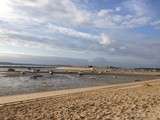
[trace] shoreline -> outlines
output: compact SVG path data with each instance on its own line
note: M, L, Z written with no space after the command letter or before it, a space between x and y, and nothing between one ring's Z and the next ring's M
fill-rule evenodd
M62 72L58 71L54 71L53 74L74 74L89 75L111 75L126 76L136 76L134 75L139 76L160 76L160 72L119 72L115 71L117 72L111 71L113 72L80 72L82 73L76 72L65 72L67 71ZM51 74L47 71L33 72L28 71L24 71L25 73L26 74L22 74L22 71L9 72L7 71L0 71L0 75L7 76L27 76L37 74Z
M70 95L78 93L82 93L87 92L94 91L102 89L126 89L136 87L140 87L147 83L149 84L151 83L153 84L160 81L160 79L154 79L152 80L145 80L136 82L126 83L116 84L112 85L98 86L92 87L80 88L72 89L60 90L54 91L40 92L24 94L17 95L1 96L0 99L0 106L4 104L21 103L19 102L27 101L31 101L33 100L46 98L50 97L61 96L69 94Z
M85 120L83 119L90 120L160 120L160 79L155 79L153 80L149 80L147 81L123 84L108 86L96 87L92 88L71 90L58 92L53 91L53 92L38 93L25 95L12 96L0 98L1 102L0 107L0 119L3 120L24 120L22 119L29 120Z

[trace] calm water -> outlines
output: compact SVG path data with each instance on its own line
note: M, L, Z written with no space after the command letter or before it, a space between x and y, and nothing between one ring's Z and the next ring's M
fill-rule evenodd
M4 77L0 76L0 96L6 95L21 94L27 93L44 91L57 90L76 88L92 86L106 85L110 84L125 83L130 82L134 82L134 80L144 80L151 79L154 77L134 76L119 76L115 77L111 75L85 75L81 76L75 75L71 75L57 74L55 75L45 75L36 79L31 78L31 76L17 77Z

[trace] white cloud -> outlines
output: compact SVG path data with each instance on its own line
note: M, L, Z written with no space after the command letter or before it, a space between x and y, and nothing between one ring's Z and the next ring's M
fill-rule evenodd
M0 3L0 19L7 19L11 18L11 17L13 10L11 6L10 5L10 0L1 0Z
M121 7L116 7L115 10L116 11L118 12L121 11Z
M102 9L98 11L95 15L95 19L93 21L94 25L99 28L133 28L137 27L146 26L151 22L153 18L152 17L152 13L151 9L149 12L149 7L146 3L145 1L141 0L128 0L123 2L122 2L121 6L119 6L114 9ZM120 14L119 12L120 11L124 14Z
M57 33L62 34L70 37L81 38L77 40L83 39L88 40L89 40L93 42L98 42L100 45L105 46L111 44L111 39L108 35L103 33L104 32L103 30L101 35L101 33L93 34L89 32L84 32L80 31L78 27L85 27L80 25L84 25L88 27L88 25L91 29L100 28L131 28L138 27L146 25L148 25L151 19L149 16L145 16L148 11L146 9L147 5L145 3L134 0L136 1L131 0L123 3L116 7L112 9L102 9L96 12L91 11L86 9L83 9L71 0L45 0L47 1L41 0L25 0L27 1L19 0L5 0L8 2L2 2L4 7L3 10L7 9L6 12L11 13L12 17L17 15L18 24L19 23L23 22L22 26L26 26L30 25L31 26L39 21L39 23L45 24L49 24L49 29L45 28L46 32ZM24 34L28 36L36 36L35 33L34 33L22 31L20 34ZM45 37L51 39L53 39L49 36L39 35L39 38L43 38ZM127 11L123 9L126 9L130 11L125 14L120 14L119 12ZM16 34L20 31L14 31ZM128 4L128 7L123 7ZM74 27L78 29L76 31ZM9 2L9 6L7 6L8 4ZM12 19L10 19L11 23ZM153 23L151 24L155 24L157 23Z
M99 44L104 45L102 46L107 46L111 44L111 40L109 36L103 33L102 33L100 37Z
M14 4L19 5L21 5L33 7L42 7L48 4L49 0L13 0Z
M114 48L110 48L109 51L111 52L115 52L117 50Z
M4 46L6 45L17 46L15 47L21 46L33 48L40 48L44 43L44 46L48 45L49 46L45 48L51 48L51 46L54 46L55 48L54 41L55 41L54 37L51 36L54 35L56 36L56 34L64 35L64 37L69 38L76 38L71 40L78 40L76 41L85 40L90 42L90 44L95 44L105 46L109 46L107 45L111 44L111 40L109 36L108 35L103 33L99 35L100 34L94 34L78 31L74 29L70 28L62 27L63 26L58 26L50 24L46 26L46 29L43 29L44 31L47 30L48 35L43 34L38 35L34 33L25 31L20 32L12 30L2 29L0 31L1 45L5 44L4 45ZM58 39L59 41L62 39ZM86 43L81 43L84 44ZM62 41L64 41L63 39ZM68 42L70 42L69 40ZM36 45L37 43L37 47ZM41 41L42 40L44 41ZM53 44L50 44L51 43Z
M93 41L99 37L97 35L93 35L88 33L82 32L69 28L58 26L49 24L48 26L51 31L52 32L56 33L60 33L67 36L79 38L90 40L94 40Z
M144 16L142 17L134 17L128 21L124 21L122 22L122 26L125 26L129 28L140 27L141 26L148 25L151 19L152 18Z
M101 35L95 35L88 33L82 32L69 28L62 27L53 25L50 24L49 27L52 32L56 33L60 33L67 36L79 38L91 41L92 42L98 42L100 45L104 46L108 46L112 42L110 37L106 34L102 33Z
M160 29L160 20L156 20L158 21L153 21L151 24L152 27L153 25L156 29Z
M12 48L12 47L16 48L20 48L23 49L21 48L26 49L39 49L43 48L45 50L52 50L53 49L51 45L42 43L37 41L29 41L16 38L17 39L11 38L6 37L2 39L0 39L0 46L3 47Z
M111 14L109 13L112 13L114 11L111 9L102 9L96 14L100 17L104 17Z
M150 12L151 10L145 2L144 0L125 0L125 2L119 4L118 6L111 9L102 9L98 8L93 10L89 8L87 9L79 4L82 3L76 3L75 0L1 0L0 3L0 38L0 49L6 46L11 50L20 48L25 50L36 49L43 51L41 48L47 49L48 50L57 47L60 49L64 49L67 48L69 52L72 50L77 52L78 50L81 52L86 49L91 51L95 50L94 52L97 50L106 55L108 51L109 52L113 51L118 52L124 52L125 56L127 52L127 54L131 55L137 54L141 57L146 52L140 53L138 49L135 54L134 52L138 46L136 44L133 50L133 52L128 50L132 50L132 48L128 47L130 44L132 46L131 40L136 38L136 40L146 40L143 38L139 37L137 33L133 33L132 35L126 33L133 32L127 29L133 28L150 25L156 28L160 28L160 20L155 21ZM127 28L122 31L118 28ZM112 38L118 41L113 42ZM123 45L127 46L127 51L126 49ZM140 48L146 45L142 45L138 48ZM6 31L2 31L5 27ZM128 41L124 43L123 40ZM98 54L92 53L96 56ZM146 53L149 54L148 50ZM156 51L158 51L158 46ZM129 39L130 41L126 40Z
M31 21L36 22L34 21L45 22L50 22L59 23L63 24L67 26L75 25L79 25L88 24L90 20L90 12L81 9L71 0L59 0L61 1L53 0L3 0L1 1L0 2L0 9L1 7L0 16L0 20L3 16L3 21L5 17L6 22L7 21L12 22L13 18L19 22L23 22L24 23L29 21L32 23Z
M159 25L160 24L160 20L156 21L155 21L150 24L152 25Z
M151 8L150 4L148 4L148 1L144 0L128 0L123 2L123 7L125 7L128 11L129 12L130 12L135 15L137 16L141 16L152 15L153 13L152 9Z
M97 12L85 9L83 9L77 4L72 0L24 0L26 1L20 0L5 0L6 2L2 1L0 4L1 9L0 14L6 17L9 16L8 20L13 21L13 18L17 19L18 22L28 23L32 23L31 21L35 22L48 23L53 22L53 23L62 25L68 27L86 25L91 27L102 28L131 28L144 26L151 22L152 17L148 15L151 15L148 7L144 1L142 0L128 0L123 2L116 7L112 9L101 9ZM124 12L128 11L127 12L126 14L120 14L120 12Z

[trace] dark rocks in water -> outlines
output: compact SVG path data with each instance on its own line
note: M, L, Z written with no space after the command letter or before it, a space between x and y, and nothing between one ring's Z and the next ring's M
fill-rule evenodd
M20 72L20 74L25 75L27 73L23 72Z
M37 69L34 71L39 72L40 72L40 69Z
M31 67L28 67L28 70L31 70Z
M32 71L30 72L35 73L39 73L40 71L40 69L32 69Z
M35 75L30 77L32 78L30 79L36 79L40 77L43 77L43 75Z
M89 65L88 68L93 68L93 66L91 65Z
M81 76L84 74L82 72L78 72L78 75Z
M10 69L9 67L8 72L15 72L15 69L11 68Z

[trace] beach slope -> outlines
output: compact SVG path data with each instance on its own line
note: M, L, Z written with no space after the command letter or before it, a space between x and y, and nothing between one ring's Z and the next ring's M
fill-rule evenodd
M160 120L160 79L148 81L141 82L124 84L120 85L105 86L99 87L79 89L73 90L54 92L36 93L25 95L21 95L5 97L0 97L0 120L68 120L79 120L83 119L90 120Z

